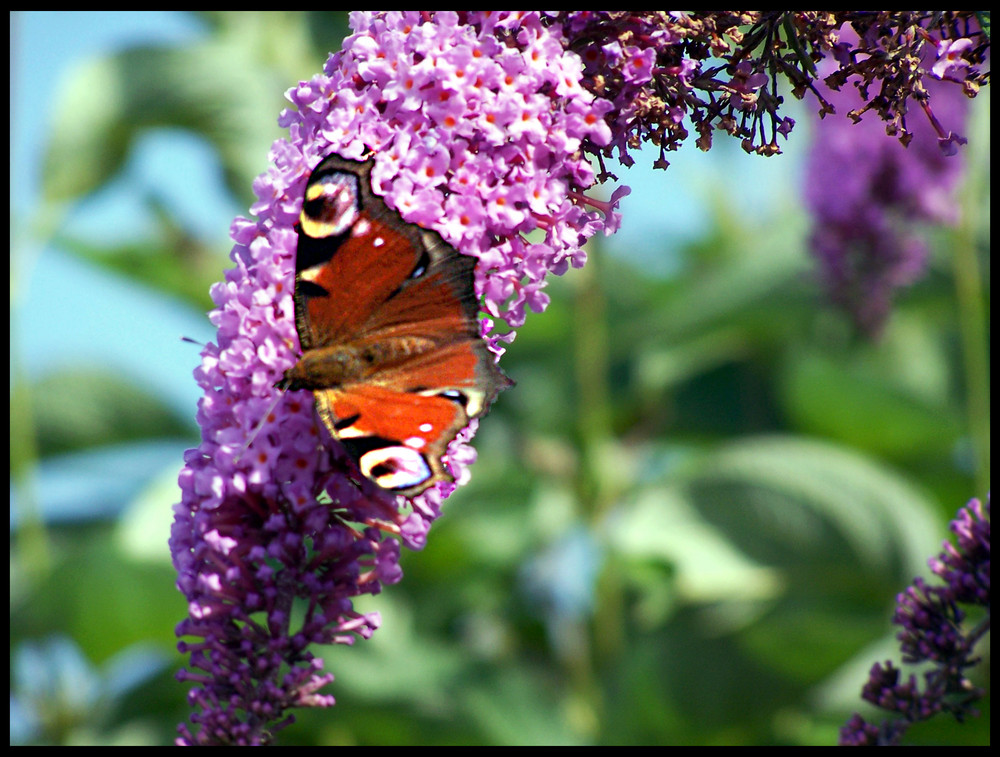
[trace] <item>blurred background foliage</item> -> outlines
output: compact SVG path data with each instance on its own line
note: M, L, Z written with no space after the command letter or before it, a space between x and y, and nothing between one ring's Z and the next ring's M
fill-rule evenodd
M894 599L937 551L957 508L989 488L989 419L970 398L989 384L963 337L969 317L989 327L989 93L975 101L963 226L936 231L929 274L902 295L882 340L865 343L823 302L806 246L809 224L792 185L764 215L740 207L748 187L727 183L726 147L701 157L712 192L706 233L667 251L653 234L637 250L596 238L587 267L550 283L551 307L525 324L503 360L517 387L504 393L475 439L479 455L471 483L450 499L423 552L403 555L404 580L360 607L382 613L383 626L371 641L322 651L338 705L327 711L301 711L277 743L324 744L832 744L850 712L863 709L859 693L873 661L898 658L890 622ZM144 139L181 129L207 145L237 212L247 213L288 87L314 74L346 34L346 15L320 13L211 13L193 17L203 30L196 41L112 49L71 70L60 87L40 169L41 201L28 216L11 212L11 743L168 743L187 712L172 628L185 615L166 544L183 450L198 444L193 402L185 414L129 374L79 359L31 376L20 359L19 302L31 285L32 249L52 247L146 296L164 298L204 321L209 287L228 265L225 217L210 239L193 229L155 181L137 197L151 221L143 238L118 245L77 232L73 215L120 177ZM910 732L912 742L989 744L989 716L961 725L942 719ZM58 475L75 482L69 506L57 510L47 499L46 482ZM955 261L964 251L980 270L970 294ZM685 189L668 171L653 177L664 201ZM82 319L101 318L100 292ZM150 357L165 346L149 342L141 347ZM192 347L184 383L198 360Z

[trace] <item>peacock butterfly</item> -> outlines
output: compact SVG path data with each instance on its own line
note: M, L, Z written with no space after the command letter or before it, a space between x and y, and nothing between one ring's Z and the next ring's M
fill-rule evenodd
M453 480L442 460L451 441L473 419L485 415L499 391L513 384L499 368L480 333L477 318L480 305L473 286L474 259L459 253L437 233L406 221L371 190L372 158L363 163L329 154L308 178L299 222L294 302L302 356L277 385L283 389L313 391L319 418L331 434L343 444L363 475L386 490L412 498L437 482Z

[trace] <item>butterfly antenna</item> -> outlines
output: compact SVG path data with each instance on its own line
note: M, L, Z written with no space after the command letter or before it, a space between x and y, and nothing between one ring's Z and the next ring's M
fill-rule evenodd
M249 436L244 443L235 457L233 462L239 462L243 455L248 449L259 434L270 416L280 403L284 397L284 391L279 391L272 404L268 407L267 411L258 422Z

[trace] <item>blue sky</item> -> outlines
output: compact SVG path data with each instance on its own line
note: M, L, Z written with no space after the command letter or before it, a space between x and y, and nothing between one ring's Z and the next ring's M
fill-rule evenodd
M183 12L20 12L11 14L11 138L12 296L11 371L16 361L33 381L60 367L83 364L116 371L163 398L181 414L193 418L199 393L190 373L198 362L198 348L180 340L181 335L208 342L214 335L206 317L159 293L85 263L51 246L38 246L24 232L37 214L41 163L60 85L67 73L86 59L136 44L174 43L198 38L203 32L199 19ZM656 240L660 262L663 249L700 236L710 224L709 208L720 201L739 204L737 215L760 219L775 202L794 201L797 191L792 181L804 134L798 134L785 158L767 159L744 155L735 141L721 137L708 155L690 147L673 154L668 172L650 170L656 151L639 157L633 170L613 169L633 191L620 205L625 218L620 232L608 241L609 254L629 255L650 248L650 240ZM197 140L178 133L163 133L144 140L128 162L122 176L98 196L70 209L60 228L98 243L143 236L144 218L135 197L137 188L156 181L189 229L208 242L224 246L231 218L248 210L235 206L220 185L211 150Z

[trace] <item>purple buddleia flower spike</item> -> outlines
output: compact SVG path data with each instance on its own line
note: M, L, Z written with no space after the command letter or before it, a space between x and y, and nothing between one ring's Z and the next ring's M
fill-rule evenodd
M861 698L897 716L876 727L856 713L841 730L840 741L842 745L898 744L910 724L928 719L941 712L951 713L958 720L978 714L972 705L985 694L969 680L966 672L980 661L975 655L975 645L990 628L990 502L988 496L985 505L974 499L959 512L950 527L957 537L956 544L945 541L942 554L928 561L931 569L945 584L933 586L919 578L898 597L894 622L902 628L897 637L901 644L904 662L912 664L931 664L930 670L924 673L922 686L915 674L902 681L900 671L890 662L874 664ZM959 605L984 608L985 612L971 628L966 621L968 612Z
M408 220L438 231L460 251L478 258L475 287L487 313L515 328L524 322L526 308L544 310L546 275L583 264L582 244L598 230L613 231L621 221L613 206L589 201L582 193L594 183L594 172L580 150L581 144L605 145L611 136L604 117L611 106L580 86L580 58L565 48L559 25L546 24L539 13L468 14L463 24L456 13L352 13L352 33L320 74L288 91L294 107L280 116L290 135L271 149L272 167L255 182L254 219L237 219L232 228L234 267L212 291L217 342L206 347L196 377L204 392L198 411L203 443L187 454L171 541L180 588L189 601L189 616L177 629L191 665L180 677L191 682L192 726L182 726L180 743L265 744L300 706L330 706L334 699L319 692L332 678L308 649L313 644L350 643L373 633L379 616L357 614L351 599L400 580L398 538L411 549L421 549L444 496L468 478L474 423L451 444L447 461L457 483L440 484L408 502L352 477L349 463L319 431L309 392L286 392L275 405L276 383L297 358L298 344L292 300L297 223L305 181L318 162L332 152L355 159L374 154L373 189ZM512 335L487 334L494 321L483 319L483 333L498 356ZM525 234L541 231L529 244Z

